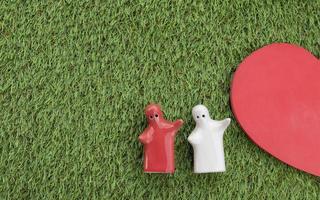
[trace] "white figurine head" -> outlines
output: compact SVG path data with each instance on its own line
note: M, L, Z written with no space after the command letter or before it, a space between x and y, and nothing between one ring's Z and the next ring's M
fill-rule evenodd
M208 109L203 105L199 104L201 105L196 105L198 106L193 107L192 112L193 117L197 125L198 124L200 125L207 121L211 119L209 113Z

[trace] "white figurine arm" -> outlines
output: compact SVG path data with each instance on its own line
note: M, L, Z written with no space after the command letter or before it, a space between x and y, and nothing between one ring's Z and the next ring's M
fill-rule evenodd
M189 135L188 139L189 143L193 145L194 144L200 144L201 140L201 136L198 132L194 131Z
M230 118L226 118L226 119L218 121L214 120L212 120L213 127L215 127L220 132L223 134L226 129L230 124L231 120Z
M231 119L229 118L225 118L227 119L222 120L222 126L224 130L230 125L231 121Z

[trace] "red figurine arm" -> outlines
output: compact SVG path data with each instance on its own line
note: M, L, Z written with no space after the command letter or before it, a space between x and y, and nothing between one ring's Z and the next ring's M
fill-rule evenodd
M139 137L139 141L143 144L147 144L151 142L153 138L153 129L149 127L148 128L147 127Z
M174 121L176 122L169 122L170 126L166 129L169 131L174 131L175 129L175 131L179 130L179 129L182 125L183 124L183 120L179 119L179 120Z
M174 122L174 127L178 130L183 124L183 120L179 119Z

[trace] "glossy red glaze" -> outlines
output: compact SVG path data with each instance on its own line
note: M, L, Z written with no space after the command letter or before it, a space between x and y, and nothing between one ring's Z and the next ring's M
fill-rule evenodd
M320 61L309 52L303 48L293 45L281 43L276 43L264 47L254 52L246 58L239 66L233 78L231 89L231 100L232 108L236 118L249 137L259 146L272 155L284 162L294 167L320 177L320 66Z
M181 119L174 122L169 122L163 118L163 114L159 105L155 104L149 104L145 110L145 114L148 120L148 126L139 137L139 141L144 145L144 171L152 173L174 173L175 168L174 159L174 146L175 136L180 127L182 126L183 122Z

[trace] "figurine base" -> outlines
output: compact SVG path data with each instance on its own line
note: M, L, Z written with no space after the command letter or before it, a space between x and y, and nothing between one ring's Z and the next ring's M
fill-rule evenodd
M209 170L207 171L195 171L193 172L197 174L210 173L222 173L226 171L227 170L219 170L211 171L213 170Z
M172 174L175 172L173 171L144 171L144 173L150 173L163 174Z

